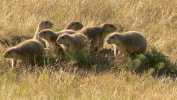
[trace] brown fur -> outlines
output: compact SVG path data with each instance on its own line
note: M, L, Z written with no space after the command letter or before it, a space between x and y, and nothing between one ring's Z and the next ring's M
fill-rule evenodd
M73 55L75 55L81 50L84 48L87 48L85 47L89 46L89 42L86 36L85 36L81 34L78 33L74 34L63 34L59 36L56 42L61 45L62 45L63 50L66 52L72 52Z
M83 29L83 24L77 21L73 22L70 22L64 29L64 30L57 32L52 32L54 31L47 29L42 30L44 31L38 32L38 37L43 38L43 39L45 42L47 47L54 46L56 47L56 40L58 36L65 33L72 34L76 33L76 31L81 29L82 27Z
M38 35L39 32L44 29L48 29L52 27L53 25L53 23L51 21L45 20L41 22L40 22L37 28L34 36L33 39L39 41L45 48L46 46L45 41L41 39Z
M53 46L58 46L58 44L56 44L56 39L57 41L58 36L65 33L72 34L76 33L76 31L70 30L63 30L59 32L53 32L53 31L49 29L45 29L43 30L38 33L39 37L43 39L43 41L44 39L46 43L48 48L52 47Z
M4 54L4 58L8 58L12 59L12 67L16 67L17 61L17 60L21 60L23 63L27 63L31 61L32 60L34 60L34 58L38 58L38 56L42 55L44 53L44 49L43 45L41 45L38 41L31 39L29 40L24 41L16 46L6 50Z
M72 30L77 31L83 28L83 24L81 22L75 21L74 22L70 22L64 29L65 30Z
M49 29L45 29L41 31L40 31L38 35L39 35L39 37L43 39L46 43L47 44L47 48L51 49L50 50L50 51L55 52L58 54L56 55L61 55L59 54L63 55L63 50L61 46L56 43L56 41L59 35L66 33L68 34L72 34L76 33L76 31L70 30L63 30L59 32L53 32L53 31Z
M135 31L128 31L130 32L121 33L123 34L115 33L111 34L108 38L107 42L109 43L107 44L113 44L114 46L114 55L117 56L118 54L118 50L119 50L121 54L125 54L138 53L142 53L146 52L147 48L147 41L145 37L140 33Z
M87 37L91 42L91 52L93 52L98 49L101 50L99 49L103 48L104 40L106 36L107 35L112 32L115 32L117 29L117 27L112 24L105 23L99 26L88 26L84 28L80 31L80 33L86 35Z

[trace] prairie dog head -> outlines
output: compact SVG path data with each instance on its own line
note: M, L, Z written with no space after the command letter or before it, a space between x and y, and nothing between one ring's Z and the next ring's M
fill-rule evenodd
M107 43L110 44L120 44L121 43L122 35L117 33L113 33L115 34L111 34L108 38Z
M104 31L108 33L114 32L118 29L117 28L115 25L107 23L104 23L99 26L103 27Z
M53 25L53 23L51 21L47 20L41 22L40 23L38 27L41 29L48 29L52 27Z
M81 22L75 21L76 22L72 22L68 24L65 28L65 29L69 29L77 31L78 30L82 29L83 28L83 24Z
M51 38L55 33L52 31L48 29L43 29L45 30L40 31L38 34L39 37L45 40L50 40Z
M5 57L3 58L17 58L17 53L15 48L11 48L9 49L8 49L5 51L3 56Z
M69 45L71 42L71 36L70 35L65 33L65 34L60 35L57 39L56 42L59 44Z

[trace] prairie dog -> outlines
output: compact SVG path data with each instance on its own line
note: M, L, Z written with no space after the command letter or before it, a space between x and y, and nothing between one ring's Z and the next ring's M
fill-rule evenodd
M38 32L38 37L42 38L45 42L46 43L46 47L48 47L55 46L56 48L56 40L58 36L65 33L72 34L76 33L76 31L81 29L82 27L83 29L83 24L81 22L75 21L74 22L70 22L64 29L58 32L52 32L54 31L47 29L42 30L44 31Z
M45 29L41 31L40 31L38 35L39 35L39 37L43 39L46 43L47 44L47 48L50 48L48 49L55 51L53 52L58 52L59 54L63 52L63 50L61 46L56 43L56 41L59 35L65 34L65 33L69 34L73 34L77 32L76 31L70 30L63 30L59 32L53 32L53 31L49 29Z
M7 58L12 59L12 67L16 67L17 63L17 60L21 60L23 63L27 63L29 62L35 58L37 59L38 57L39 56L43 54L44 53L44 49L43 45L41 45L38 41L31 39L30 40L26 40L14 47L7 49L4 54L4 58Z
M46 46L46 45L44 41L44 40L41 39L38 35L38 34L41 30L46 29L52 28L53 24L52 22L48 20L45 20L39 23L34 36L33 39L39 41L45 48Z
M141 33L134 31L131 31L123 33L119 34L120 33L114 33L109 36L107 42L109 44L113 44L114 48L114 55L117 56L118 54L118 49L120 52L120 54L125 54L138 53L142 53L146 52L147 48L147 44L148 44L146 39Z
M72 30L77 31L83 28L83 24L81 22L77 21L72 21L74 22L70 22L64 29L65 30Z
M56 41L59 45L60 44L65 52L71 52L73 56L74 55L78 55L76 54L79 53L79 51L85 48L88 48L89 44L89 41L86 36L83 35L78 33L74 33L76 34L64 34L60 35Z
M91 42L91 52L97 51L101 49L102 47L103 49L104 40L106 36L110 33L115 32L117 29L117 27L112 24L106 23L104 23L99 26L90 26L84 27L84 28L80 30L80 33L85 35Z

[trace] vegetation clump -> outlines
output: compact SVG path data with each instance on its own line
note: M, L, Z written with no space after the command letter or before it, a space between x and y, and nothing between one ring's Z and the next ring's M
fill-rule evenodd
M120 66L123 66L118 69L122 69L133 72L134 73L143 74L141 73L146 73L150 70L152 71L152 75L177 75L177 64L173 62L172 61L170 58L163 53L159 51L155 48L153 48L145 54L135 54L131 55L123 61L120 65Z

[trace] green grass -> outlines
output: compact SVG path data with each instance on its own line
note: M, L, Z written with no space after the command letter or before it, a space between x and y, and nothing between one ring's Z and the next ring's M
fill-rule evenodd
M88 68L86 67L91 67L91 66L90 62L91 64L90 58L91 60L90 55L87 48L84 48L82 49L78 52L76 54L72 54L72 52L70 51L66 53L67 59L68 61L71 60L76 62L79 68L80 67L84 67Z
M64 100L68 99L79 100L131 100L140 100L144 99L149 100L176 100L177 91L176 70L177 48L177 4L177 0L99 0L101 1L93 0L41 0L43 1L35 0L1 0L0 5L0 10L1 14L0 19L0 83L0 100L17 99L37 99L59 99ZM46 19L51 20L54 24L52 31L58 31L64 28L70 21L81 21L85 26L94 25L99 25L106 22L115 24L118 28L118 32L133 31L137 31L142 32L147 39L148 43L148 51L146 54L134 55L125 59L120 58L122 62L109 61L111 65L103 65L111 68L107 71L101 71L78 69L74 69L74 71L63 71L59 69L62 67L76 67L69 64L46 64L42 69L39 65L33 70L26 70L22 67L18 69L11 71L11 61L3 58L3 54L6 49L15 45L22 41L33 37L36 28L39 22ZM112 48L112 47L105 42L105 47ZM58 67L58 70L53 70L52 67ZM50 60L50 55L45 58ZM93 65L93 67L98 67L98 65Z

